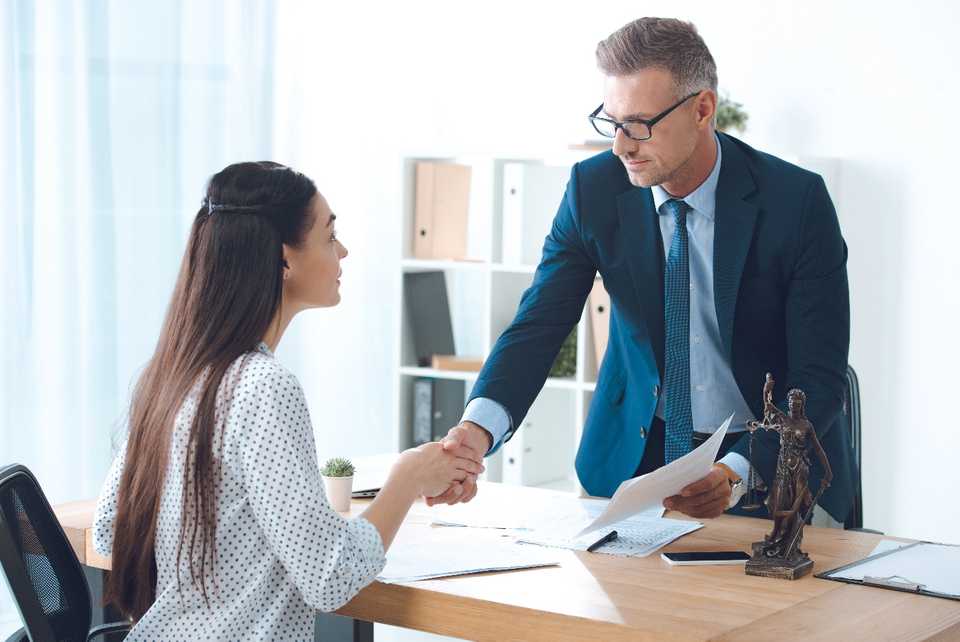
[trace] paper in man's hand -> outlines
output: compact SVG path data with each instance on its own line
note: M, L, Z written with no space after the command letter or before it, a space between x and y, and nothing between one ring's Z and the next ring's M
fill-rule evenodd
M603 513L576 535L578 537L617 523L651 507L661 505L666 498L678 494L684 487L706 476L711 470L724 437L734 416L732 413L708 440L689 453L665 466L643 476L626 480L620 484Z

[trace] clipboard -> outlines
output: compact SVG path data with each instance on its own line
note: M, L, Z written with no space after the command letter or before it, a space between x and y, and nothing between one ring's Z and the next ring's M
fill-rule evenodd
M960 546L920 541L875 554L849 564L816 574L817 578L856 584L960 601Z

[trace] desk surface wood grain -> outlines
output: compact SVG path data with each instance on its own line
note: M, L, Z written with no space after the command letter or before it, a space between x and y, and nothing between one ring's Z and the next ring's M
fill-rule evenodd
M561 550L559 567L483 574L392 585L373 582L337 613L350 617L473 640L615 641L620 640L960 640L960 602L822 580L811 576L795 581L746 576L741 566L669 566L657 554L644 558L628 558ZM663 550L746 550L769 530L769 521L731 516L704 521L706 527L674 542ZM881 539L880 535L807 527L803 547L815 562L815 573L865 557ZM496 530L430 527L430 509L417 503L402 528L394 545L449 546L451 539L471 548L502 537ZM55 510L80 560L87 565L109 570L109 560L94 553L90 534L94 501L61 504ZM483 483L476 502L482 506L538 505L554 491ZM355 500L350 515L359 515L367 503Z

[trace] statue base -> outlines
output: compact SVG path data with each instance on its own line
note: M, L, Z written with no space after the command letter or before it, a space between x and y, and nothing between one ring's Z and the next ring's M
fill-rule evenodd
M806 553L798 550L789 558L767 556L765 552L770 545L766 542L753 542L752 547L753 555L745 564L745 574L782 579L796 580L810 573L813 567L813 562Z

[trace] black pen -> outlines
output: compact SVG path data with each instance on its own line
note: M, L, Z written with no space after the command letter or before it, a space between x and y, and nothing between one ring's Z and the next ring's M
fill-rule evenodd
M587 547L586 552L593 552L605 544L614 540L617 538L617 532L618 531L614 530L609 533L594 543Z

